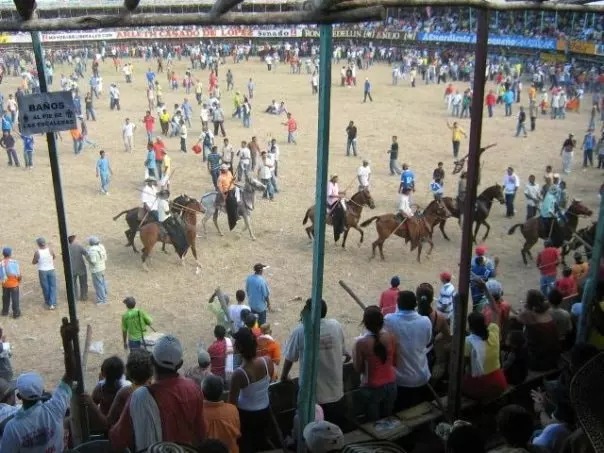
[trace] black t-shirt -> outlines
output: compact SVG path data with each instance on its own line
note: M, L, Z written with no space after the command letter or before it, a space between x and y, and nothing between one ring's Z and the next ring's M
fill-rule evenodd
M524 123L526 119L526 113L523 111L519 113L519 123Z
M392 143L391 145L390 154L390 158L393 159L398 159L399 145L398 143Z
M355 126L348 126L346 130L349 139L355 139L357 135L357 127Z

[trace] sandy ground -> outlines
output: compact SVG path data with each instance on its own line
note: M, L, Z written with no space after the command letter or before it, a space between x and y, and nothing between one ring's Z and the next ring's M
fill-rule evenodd
M109 255L107 274L110 296L108 306L98 307L92 302L76 304L83 331L87 323L93 326L93 340L104 342L104 355L90 354L86 379L89 386L96 380L103 358L115 353L125 358L121 343L120 318L123 298L131 294L153 317L156 330L176 334L185 346L185 367L194 365L198 343L211 343L215 319L204 305L218 284L231 295L241 287L255 262L270 264L266 275L272 291L272 302L277 311L269 315L276 338L284 342L299 319L302 302L285 302L297 296L307 299L311 288L312 250L301 223L306 208L314 202L317 134L317 97L311 95L310 75L290 75L285 65L270 73L258 62L221 66L220 81L224 89L226 68L232 68L237 89L244 90L249 76L256 82L251 129L244 129L239 121L228 118L224 124L233 145L256 134L263 147L269 133L276 137L281 148L280 191L273 204L259 199L252 218L258 241L252 242L240 226L220 238L209 222L208 235L196 241L203 269L198 276L191 257L184 268L179 266L173 249L166 255L154 250L150 274L142 271L140 257L124 246L125 219L113 222L112 217L122 210L139 204L146 136L141 121L146 109L144 73L148 66L136 60L134 84L127 85L108 60L101 68L105 89L104 97L96 105L98 122L88 122L90 138L106 150L115 174L109 196L100 196L94 170L99 151L89 147L79 156L73 155L71 138L66 131L59 145L62 180L69 227L83 242L91 234L99 235ZM416 202L425 206L430 200L429 185L433 168L442 160L446 170L446 195L456 195L457 178L452 176L452 154L443 97L444 85L390 86L390 69L383 64L358 73L360 81L369 76L373 84L373 103L362 104L362 84L349 90L333 84L329 173L339 172L342 186L356 188L355 175L363 157L369 159L373 171L371 189L377 206L372 215L394 211L397 199L398 177L389 176L387 155L391 134L399 135L400 161L409 163L417 176ZM1 180L3 225L0 243L12 246L23 270L21 319L3 318L2 327L13 347L13 365L16 372L34 369L44 374L50 385L62 375L61 346L58 332L61 318L68 314L62 265L58 258L59 306L53 313L44 308L35 266L30 265L37 236L44 235L57 253L61 252L45 137L38 136L33 171L4 167ZM435 249L420 265L398 237L385 243L386 262L368 260L376 234L374 225L367 227L365 243L357 248L358 234L352 230L347 251L335 245L329 227L325 255L324 294L331 315L343 323L349 342L360 332L360 310L336 283L343 278L367 303L375 303L393 274L401 275L401 288L412 289L423 280L438 286L438 274L447 268L456 275L461 235L455 220L446 225L452 242L446 242L438 231L434 234ZM514 138L516 118L503 118L503 107L496 108L495 118L484 120L483 143L499 144L485 155L481 189L501 181L508 165L515 167L524 184L530 172L536 174L540 183L546 163L560 171L559 147L570 131L581 141L588 121L587 107L582 114L569 113L566 120L538 119L537 130L526 138ZM487 244L491 253L501 257L500 276L508 301L518 305L525 290L537 286L539 273L533 265L525 268L520 257L521 236L507 236L509 226L524 219L524 196L518 196L516 219L506 219L504 206L495 205L489 218L492 228ZM166 140L175 170L172 194L186 193L198 197L212 188L210 178L198 155L180 153L177 139ZM597 190L603 178L599 170L582 171L576 155L575 170L567 179L570 193L597 211ZM271 99L283 99L299 123L298 145L288 145L282 119L262 112ZM360 156L345 157L345 127L351 119L358 125ZM134 153L125 154L121 138L121 125L128 116L138 125ZM122 95L121 112L109 112L107 90L111 82L119 83ZM167 89L165 75L159 76L168 106L194 96ZM195 120L187 142L190 149L202 129L195 105ZM6 76L0 88L5 95L17 88L18 79ZM232 93L222 92L226 115L232 108ZM194 71L206 88L209 72ZM58 66L55 71L55 90L62 72L71 70ZM333 81L339 85L339 67L333 66ZM182 75L186 62L176 64L176 70ZM469 119L459 121L469 133ZM227 230L225 216L220 218L223 230ZM79 84L85 90L87 80Z

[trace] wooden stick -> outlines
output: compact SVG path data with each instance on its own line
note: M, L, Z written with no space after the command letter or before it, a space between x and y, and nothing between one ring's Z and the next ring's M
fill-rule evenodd
M351 297L359 306L361 309L365 310L366 308L366 304L361 301L361 300L354 292L343 280L339 280L339 282L338 282L340 285Z
M82 354L82 366L84 371L87 371L87 361L89 353L89 351L92 339L92 326L88 323L86 330L86 334L84 346L84 350Z
M307 11L282 12L258 14L228 12L217 17L207 14L192 13L176 14L145 13L130 15L92 15L72 18L48 19L33 19L28 21L8 20L0 21L0 31L46 31L87 30L103 28L123 28L182 25L256 25L279 24L308 24L347 23L365 21L375 21L384 20L386 16L386 11L384 7L378 5L369 7L352 7L344 11L331 11L327 12Z
M583 239L575 232L573 232L572 235L574 238L579 240L587 249L591 251L594 248L588 242Z

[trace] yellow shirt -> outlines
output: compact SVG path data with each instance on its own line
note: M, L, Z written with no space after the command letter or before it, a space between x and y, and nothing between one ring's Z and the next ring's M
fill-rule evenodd
M170 121L170 114L167 112L160 114L159 117L160 121L166 123Z
M465 133L461 128L457 127L453 127L451 128L452 132L452 141L461 141L462 136L465 136Z
M171 167L171 158L166 154L165 153L163 160L163 166L162 170L164 174L169 174Z

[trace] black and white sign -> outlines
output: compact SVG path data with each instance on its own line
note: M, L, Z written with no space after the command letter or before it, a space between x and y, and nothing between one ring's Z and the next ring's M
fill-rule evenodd
M57 92L41 93L29 95L24 95L18 98L19 116L19 122L21 129L21 133L25 135L69 130L77 128L77 120L73 98L71 92L67 91L61 91Z

